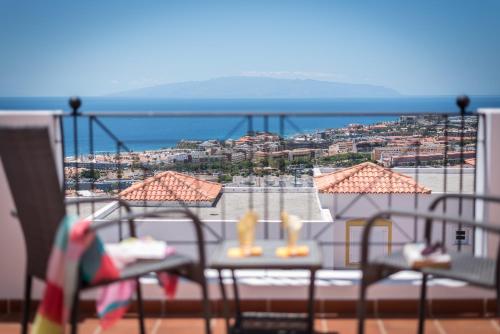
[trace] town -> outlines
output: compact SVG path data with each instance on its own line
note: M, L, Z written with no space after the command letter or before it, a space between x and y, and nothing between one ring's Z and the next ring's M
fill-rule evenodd
M194 175L202 179L219 182L232 187L244 186L267 187L309 187L313 185L313 167L328 167L337 168L348 167L367 161L371 161L388 168L401 167L438 167L460 165L475 166L477 117L445 117L438 114L426 116L401 116L398 120L381 122L373 124L350 124L345 127L328 129L282 137L274 133L258 132L246 134L238 139L197 141L182 139L173 147L139 152L103 153L65 158L65 171L68 192L74 191L74 184L78 181L80 190L117 193L138 181L162 171L171 170ZM464 137L458 136L463 129Z

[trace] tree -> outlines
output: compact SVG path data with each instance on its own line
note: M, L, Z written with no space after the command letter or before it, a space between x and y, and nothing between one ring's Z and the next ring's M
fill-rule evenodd
M80 177L83 178L97 180L102 176L98 170L91 171L93 170L84 170L80 172Z

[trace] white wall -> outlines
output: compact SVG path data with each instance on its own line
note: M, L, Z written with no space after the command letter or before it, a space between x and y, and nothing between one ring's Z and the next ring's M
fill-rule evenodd
M391 202L389 202L389 196L384 194L366 194L361 196L357 194L324 194L319 194L321 204L323 208L328 208L334 218L334 222L330 232L324 234L323 239L333 239L333 241L340 243L345 243L346 221L358 218L368 218L381 210L386 210L390 208L396 210L413 211L415 198L414 194L392 194ZM414 218L409 218L396 217L391 221L393 222L392 233L392 243L412 241L415 234L414 229ZM345 245L339 245L332 248L334 256L333 265L336 268L345 267L345 256L346 252ZM418 196L418 209L422 211L427 209L429 205L439 194L423 194ZM456 227L448 222L446 232L446 245L451 248L457 247L453 245ZM448 216L458 216L458 201L448 200L447 205ZM463 218L472 218L472 202L463 202ZM436 222L433 229L433 239L438 240L441 235L441 222ZM423 220L417 221L417 240L422 240L423 232ZM463 246L462 251L472 252L472 245ZM441 206L436 209L439 214L443 211ZM393 251L399 249L395 245ZM327 264L332 267L332 262ZM342 217L335 217L340 214Z
M478 147L477 165L478 173L476 192L496 196L500 196L500 174L498 171L500 164L500 109L479 109L477 113L481 114L478 135L479 140ZM497 253L497 249L499 241L497 237L491 236L487 236L479 230L476 237L477 245L476 250L478 254L495 257ZM479 202L477 204L478 219L493 224L500 224L500 204L487 204Z
M22 298L24 269L26 258L23 239L19 223L9 214L14 208L2 166L0 164L0 269L0 300ZM500 173L493 173L500 165L500 151L497 144L500 139L500 110L494 111L480 111L487 114L492 123L488 125L488 162L484 167L488 169L487 178L489 188L484 181L482 186L490 193L500 194ZM59 128L54 121L53 114L39 112L20 115L17 111L15 114L0 113L0 126L13 125L44 125L49 127L51 135L54 139L59 139ZM297 298L296 290L288 287L264 286L248 286L243 289L246 295L255 298L265 298L282 297ZM432 287L430 291L431 298L477 298L481 296L491 296L483 290L459 288L460 289ZM355 286L319 287L318 299L351 299L357 297L357 287ZM395 286L382 286L375 288L379 296L387 298L417 298L417 286L409 285L400 285L399 291L395 294ZM172 225L167 229L156 222L150 222L139 227L139 233L156 233L160 228L163 232L162 237L180 239L184 232L178 234L176 226ZM325 247L324 251L326 263L342 264L344 256L338 251ZM179 298L198 298L197 289L188 284L181 284ZM334 229L325 233L321 238L344 238L345 232L342 228L342 222L337 222ZM354 209L357 214L366 216L373 213L376 209L365 203L360 202ZM161 293L153 284L145 289L146 298L160 299ZM313 235L325 226L318 223L304 229L306 236ZM408 208L405 204L412 206L413 201L393 199L394 207L401 209ZM486 212L489 217L500 217L500 207L495 207ZM325 206L333 210L331 198L320 198ZM217 285L212 284L212 296L217 298L218 292ZM272 227L273 235L279 235L278 226L276 222ZM106 236L111 240L117 235L115 231L110 230ZM430 195L426 200L422 198L420 202L423 206L435 195ZM234 227L228 227L228 235L235 235ZM481 162L479 158L478 165L479 174L482 174ZM401 237L394 228L394 240ZM350 198L344 198L339 206L344 205ZM215 222L210 225L216 228L223 228ZM59 144L54 143L54 150L59 151ZM385 199L381 198L373 201L383 203ZM471 212L471 208L467 207L463 212ZM40 285L35 290L39 296ZM397 223L404 225L408 223L402 221ZM449 203L450 212L454 209ZM54 154L59 160L61 155ZM340 276L345 274L341 271Z
M172 243L178 251L194 257L197 253L195 242L194 231L190 222L186 220L173 219L169 220L165 219L136 219L137 230L138 236L152 236L156 239ZM226 239L237 239L236 221L228 221L222 222L218 220L203 220L204 224L210 227L217 235L222 236L225 234ZM301 239L311 239L317 232L331 224L331 222L323 221L316 221L314 222L305 222L303 229L301 231ZM268 225L269 239L280 239L281 224L279 221L268 221ZM118 234L117 228L108 228L99 233L101 238L107 242L116 242ZM205 230L205 240L209 242L206 247L207 255L209 258L215 247L213 242L218 241L216 237ZM265 222L259 221L256 228L256 239L264 239L264 234ZM325 263L331 263L333 259L330 251L324 250ZM178 244L178 242L187 242L191 244Z
M367 218L381 210L385 210L389 208L387 195L374 194L360 197L355 194L319 194L320 206L325 209L333 216L342 211L354 201L355 204L345 211L342 217L333 220L305 222L304 226L301 232L301 238L306 239L312 238L322 231L318 239L320 242L337 243L322 246L324 264L326 268L346 268L345 257L346 251L345 224L347 220L357 218ZM170 242L188 241L194 243L194 237L191 225L188 221L170 220L147 219L138 221L138 233L143 236L150 235L158 239ZM392 243L412 242L414 235L414 218L393 218L392 237ZM226 239L237 239L236 221L207 220L203 222L221 236L225 235ZM401 195L392 194L392 209L412 211L414 207L414 196L410 194ZM454 241L456 226L448 223L446 230L446 245L451 249L455 248ZM431 201L440 194L418 195L418 207L422 210L427 209ZM280 221L269 221L269 237L273 239L280 239ZM458 216L458 202L454 200L448 200L447 205L448 216ZM175 245L179 251L192 255L196 254L196 246L192 245ZM117 231L112 229L102 235L106 241L114 243L117 239ZM472 218L472 202L463 202L463 217ZM441 222L435 222L433 232L434 241L440 239L442 231ZM263 239L265 222L258 222L256 234L256 239ZM417 223L417 230L418 240L422 240L424 223L420 219ZM462 247L463 252L472 252L472 239L469 244ZM207 245L207 253L209 256L214 249L214 245ZM209 241L215 241L214 237L207 232L205 238ZM439 214L443 211L441 206L436 209ZM394 245L393 250L397 250L398 246Z

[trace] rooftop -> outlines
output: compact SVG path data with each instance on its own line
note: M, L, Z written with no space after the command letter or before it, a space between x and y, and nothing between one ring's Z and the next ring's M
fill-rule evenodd
M126 189L120 193L120 197L126 200L133 201L158 201L162 202L171 201L194 202L207 201L211 202L215 200L221 191L222 185L218 183L203 180L184 174L179 173L172 171L166 171L137 183Z
M471 166L475 166L476 164L476 158L468 158L470 159L465 159L464 162L469 165Z
M395 172L391 170L370 162L365 162L355 166L315 177L315 184L320 193L419 193L426 194L431 193L431 189L416 183L412 177Z
M224 190L219 199L214 206L198 206L191 209L203 220L239 220L244 213L250 209L250 201L253 201L253 207L261 220L279 220L281 209L298 216L305 221L319 221L324 219L320 205L315 192L302 192L292 191L280 193L278 192L265 192L254 190L253 194L249 188L229 188ZM136 205L131 208L135 211L142 212L149 210L156 210L156 208L148 208L140 205ZM100 218L113 219L118 217L119 211L115 210L108 215ZM267 207L265 203L267 200Z

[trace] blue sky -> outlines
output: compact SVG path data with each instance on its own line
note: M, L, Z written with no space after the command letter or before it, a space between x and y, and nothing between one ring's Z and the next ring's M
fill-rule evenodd
M216 77L242 75L313 79L382 85L393 88L404 94L414 95L469 94L500 94L500 0L342 1L275 1L269 0L233 1L46 1L0 0L0 96L40 96L97 95L172 82L210 79Z

